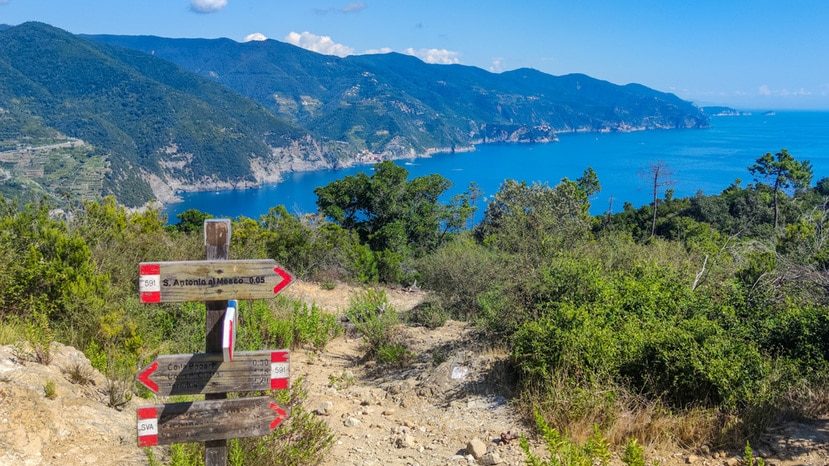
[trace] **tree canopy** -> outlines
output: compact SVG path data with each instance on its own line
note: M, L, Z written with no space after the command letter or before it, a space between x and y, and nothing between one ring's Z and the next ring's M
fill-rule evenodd
M760 157L749 169L759 183L765 182L773 190L774 228L777 229L779 216L778 203L779 192L793 189L797 192L809 186L812 178L812 169L810 161L797 161L785 148L775 154L767 153Z

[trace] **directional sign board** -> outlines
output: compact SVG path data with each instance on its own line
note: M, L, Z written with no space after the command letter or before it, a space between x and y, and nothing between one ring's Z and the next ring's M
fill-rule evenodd
M279 267L274 260L218 260L163 262L144 262L139 265L139 285L140 299L142 303L157 303L199 301L218 301L232 299L255 299L272 298L290 284L293 280L291 274Z
M148 406L137 409L137 432L138 446L145 447L149 446L188 442L199 442L266 435L278 426L288 415L287 411L274 402L270 397L253 397L247 398L199 401Z
M224 361L222 353L206 353L167 355L162 355L139 372L138 381L154 393L160 396L219 393L242 391L273 390L287 389L289 385L289 350L240 352L235 353L232 361Z

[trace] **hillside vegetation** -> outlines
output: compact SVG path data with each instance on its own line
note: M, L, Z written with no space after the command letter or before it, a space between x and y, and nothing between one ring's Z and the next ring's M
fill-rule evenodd
M489 204L481 223L467 230L474 189L445 206L437 200L448 184L438 175L408 180L406 170L389 162L380 163L373 174L348 177L317 190L322 216L295 217L279 206L258 220L241 218L234 221L231 254L237 258L274 258L301 277L332 284L337 280L365 283L418 284L433 292L433 298L410 313L410 321L440 327L448 315L474 322L484 340L508 347L512 369L518 376L517 405L541 425L582 439L596 429L612 443L670 440L687 446L740 445L782 418L826 414L829 353L829 245L827 238L828 179L811 186L811 168L784 150L761 157L751 169L756 181L743 186L738 180L721 194L678 199L661 193L656 204L596 218L588 214L590 196L600 189L599 178L589 168L579 180L564 179L554 187L507 181ZM205 214L189 210L174 227L166 227L158 212L128 213L111 199L88 203L65 219L50 217L47 206L3 204L0 219L0 340L21 332L38 348L52 337L82 349L94 365L113 378L130 379L139 365L158 352L195 351L203 340L203 310L199 304L140 306L135 289L136 263L150 259L190 259L202 256L200 227ZM249 320L240 339L244 347L323 345L339 326L305 305L281 298L270 305L258 302L243 311ZM382 365L406 365L408 351L390 329L399 319L385 310L384 296L368 293L349 310L350 321L372 342L368 353Z

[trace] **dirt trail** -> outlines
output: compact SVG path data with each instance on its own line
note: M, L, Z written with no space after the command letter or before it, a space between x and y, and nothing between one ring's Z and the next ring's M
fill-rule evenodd
M304 377L309 389L309 407L318 411L337 434L338 439L325 465L392 465L467 464L465 448L468 441L476 437L489 446L497 460L516 465L521 459L516 440L502 446L493 442L501 433L516 432L520 427L519 421L509 408L505 395L507 373L503 371L506 354L476 344L469 326L464 323L450 321L443 327L433 330L409 326L401 331L412 352L412 361L401 369L378 368L370 361L363 360L364 351L360 338L349 334L335 340L320 354L298 352L292 360L292 377ZM333 290L322 290L310 283L301 283L290 290L293 296L319 305L330 312L340 313L347 307L350 297L358 289L339 285ZM389 299L398 311L408 311L424 300L425 293L388 290Z
M501 433L516 432L521 428L519 421L508 406L506 397L499 393L499 384L508 374L498 372L505 354L481 348L477 352L468 346L470 333L466 324L450 321L445 327L431 331L417 328L407 329L406 336L414 353L414 362L404 369L379 369L362 361L363 351L359 339L340 338L333 342L324 353L318 356L303 353L294 358L294 375L305 377L310 390L309 406L321 412L339 437L325 465L387 465L467 464L465 448L468 441L478 437L507 464L518 464L521 459L516 441L502 446L493 442Z

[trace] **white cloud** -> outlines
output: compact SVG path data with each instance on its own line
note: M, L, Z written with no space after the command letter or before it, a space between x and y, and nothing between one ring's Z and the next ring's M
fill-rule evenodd
M415 56L427 63L440 64L455 64L459 63L459 58L460 54L457 52L444 49L422 49L406 48L404 53Z
M496 73L499 73L504 70L503 61L503 59L499 57L500 58L494 58L490 67L489 66L489 71Z
M362 52L361 54L385 54L393 52L393 49L392 49L388 47L380 47L382 48L373 49L369 49Z
M195 12L200 13L213 13L219 11L227 6L228 0L191 0L190 5L190 9Z
M330 13L337 14L355 14L360 12L367 8L367 6L364 2L358 1L360 2L353 2L341 7L318 8L314 8L314 12L319 15L326 15Z
M814 92L802 87L798 89L791 90L787 88L778 89L774 89L765 84L758 87L758 95L765 97L775 96L778 97L805 97L812 96Z
M255 32L247 35L243 38L243 42L258 41L264 41L268 39L265 35L259 32Z
M348 4L340 10L343 14L357 13L365 9L368 6L363 2L353 2Z
M343 44L337 43L329 36L321 36L306 31L301 33L291 32L282 39L291 44L316 52L329 55L333 55L343 57L354 54L354 49Z

